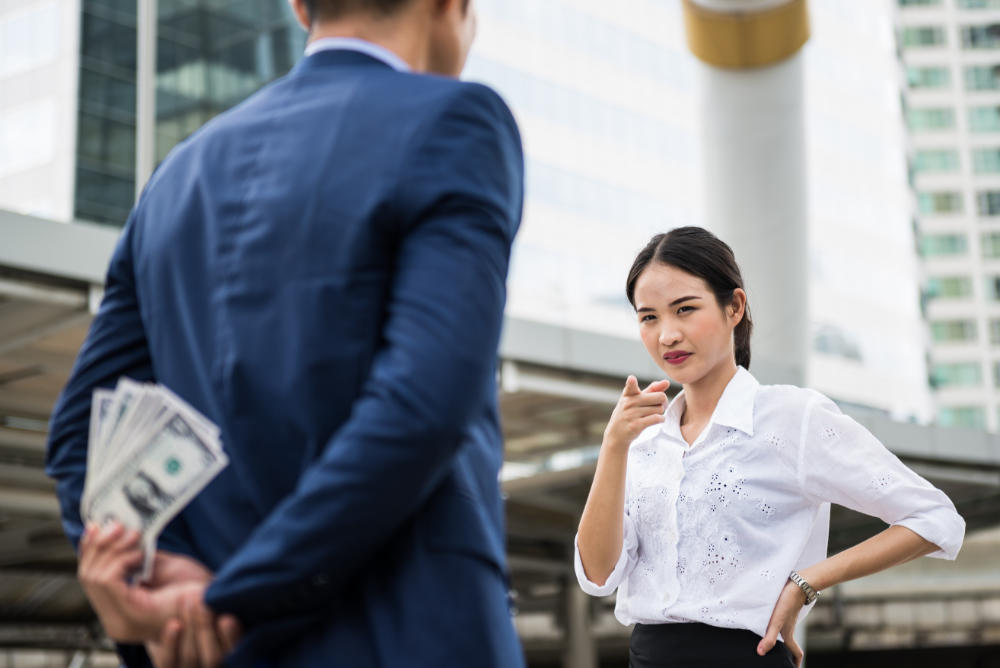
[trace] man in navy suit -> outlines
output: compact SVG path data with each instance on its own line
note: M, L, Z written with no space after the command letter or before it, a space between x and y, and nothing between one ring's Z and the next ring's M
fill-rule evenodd
M75 544L84 532L78 510L84 480L91 393L123 376L164 384L219 425L230 464L162 533L152 588L127 584L123 564L134 565L135 536L118 529L86 530L80 575L96 610L115 640L143 643L182 663L213 664L229 649L227 665L303 666L512 667L524 665L507 600L503 513L498 477L502 456L495 373L510 248L521 217L524 163L518 131L509 109L489 87L457 81L475 30L470 0L291 0L295 13L311 33L306 56L291 72L196 132L164 160L135 205L110 264L103 301L52 419L46 470L57 480L64 525ZM234 649L218 620L238 620L244 633ZM122 651L131 666L146 661L139 648Z

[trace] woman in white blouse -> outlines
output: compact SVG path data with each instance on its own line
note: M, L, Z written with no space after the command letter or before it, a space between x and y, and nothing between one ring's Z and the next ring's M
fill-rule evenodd
M704 229L686 226L655 237L638 255L628 277L626 293L636 310L641 338L651 357L684 390L667 406L666 380L641 389L630 376L606 429L593 482L576 538L575 570L583 591L601 597L619 589L615 613L621 624L636 624L630 643L631 668L706 666L798 666L803 654L792 636L796 623L823 589L926 555L954 560L963 540L965 524L946 495L905 466L862 426L842 413L832 401L815 391L791 386L761 386L749 372L751 319L740 271L729 247ZM880 518L890 526L880 534L827 559L830 502Z

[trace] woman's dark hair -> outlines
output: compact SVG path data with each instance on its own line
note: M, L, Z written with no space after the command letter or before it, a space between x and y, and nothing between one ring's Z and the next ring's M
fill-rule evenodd
M629 272L626 284L626 295L635 309L634 292L638 278L647 267L654 262L671 266L704 280L713 292L720 307L732 304L735 288L745 289L741 273L732 249L709 231L699 227L688 226L674 229L669 232L654 236L638 254ZM742 318L734 330L735 358L737 364L749 370L751 360L750 339L753 326L748 303Z

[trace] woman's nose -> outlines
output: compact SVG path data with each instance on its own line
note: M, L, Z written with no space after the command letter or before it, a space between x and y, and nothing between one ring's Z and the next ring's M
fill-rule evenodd
M681 339L680 333L676 328L670 327L664 327L660 333L660 343L665 346L670 347L677 344Z

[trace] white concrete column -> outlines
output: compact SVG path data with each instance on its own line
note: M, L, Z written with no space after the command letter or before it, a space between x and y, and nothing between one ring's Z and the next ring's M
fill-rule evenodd
M566 579L564 583L565 617L565 639L563 665L566 668L598 668L596 644L591 631L590 598L572 579Z
M698 77L705 192L705 225L733 248L746 282L754 325L752 365L765 373L763 382L801 384L805 382L808 328L807 201L802 46L808 37L808 18L804 0L684 0L689 47L699 59Z
M156 157L155 148L156 108L157 36L158 4L157 0L137 0L137 22L136 125L135 184L135 195L136 201L154 169Z

